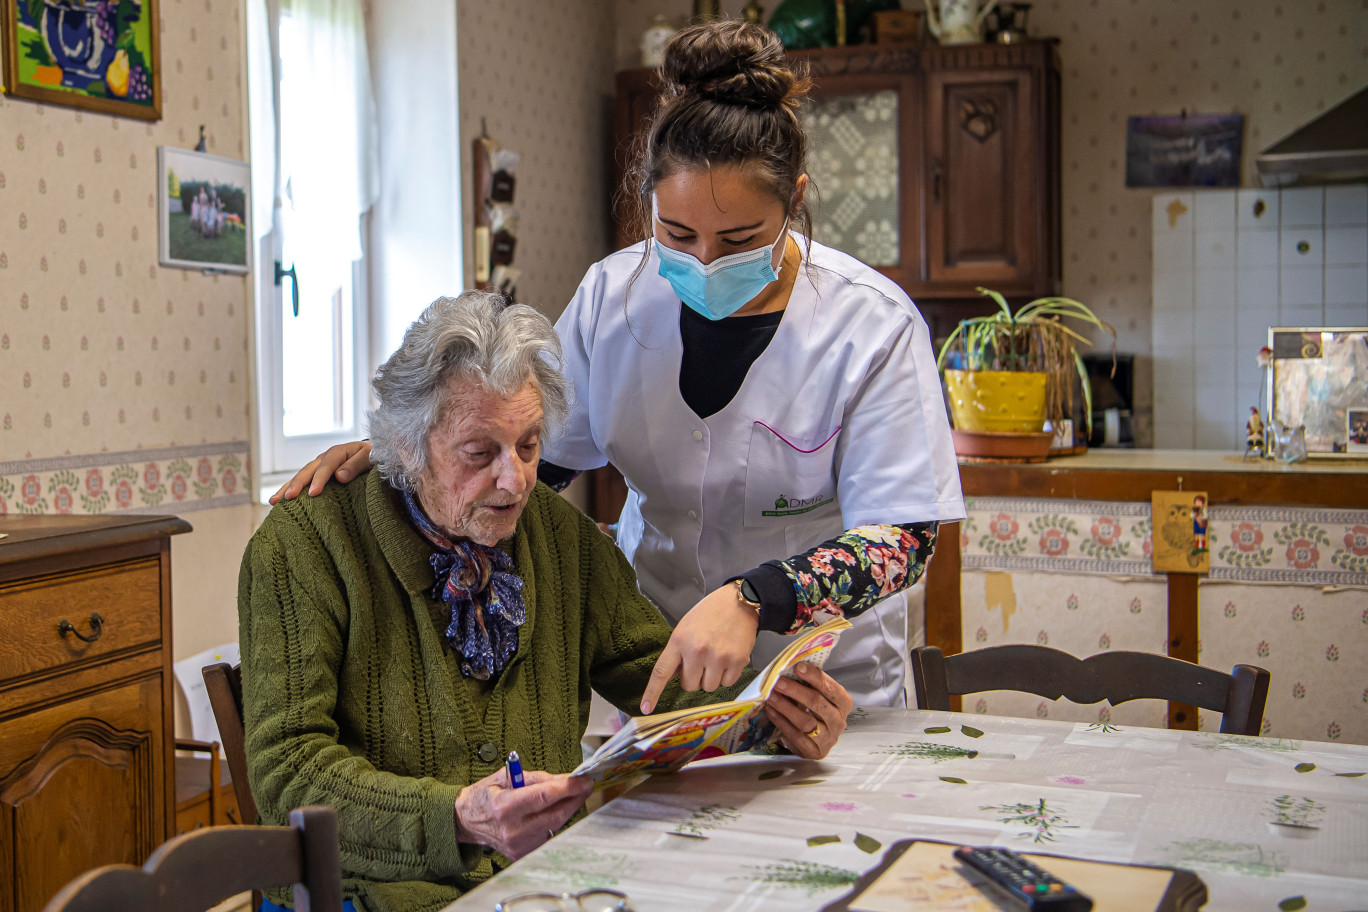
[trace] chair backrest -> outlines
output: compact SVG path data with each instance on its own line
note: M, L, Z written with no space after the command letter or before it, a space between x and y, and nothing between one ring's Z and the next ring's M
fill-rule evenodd
M247 890L293 884L295 909L304 912L341 912L343 900L336 812L327 807L305 807L291 812L289 827L210 827L177 836L160 846L140 869L129 865L109 865L89 871L67 884L46 906L43 912L199 912Z
M221 662L205 666L202 672L228 763L242 821L249 824L256 823L258 816L248 778L242 703L241 666Z
M1064 697L1076 703L1094 703L1105 699L1114 705L1137 699L1158 699L1186 703L1222 713L1221 732L1255 736L1260 733L1269 684L1269 672L1256 666L1239 664L1228 674L1168 656L1139 652L1119 651L1100 653L1083 660L1051 647L1025 644L991 647L945 657L938 647L918 647L911 652L912 669L919 709L950 710L950 696L997 690L1028 692L1055 700Z

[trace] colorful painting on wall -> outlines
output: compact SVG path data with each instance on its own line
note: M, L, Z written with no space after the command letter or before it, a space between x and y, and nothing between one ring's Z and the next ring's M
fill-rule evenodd
M168 267L244 273L250 268L250 166L244 162L198 152L164 146L158 148L159 263Z
M161 116L157 0L0 0L0 42L3 46L5 90L10 96L146 120L158 120Z

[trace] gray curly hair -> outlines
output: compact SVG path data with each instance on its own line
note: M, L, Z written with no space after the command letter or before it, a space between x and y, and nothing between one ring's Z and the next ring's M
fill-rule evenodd
M569 406L569 385L561 371L561 344L549 319L529 306L509 303L501 294L470 290L457 297L438 297L409 328L398 350L378 369L372 383L380 405L369 413L372 463L394 487L412 492L427 465L429 433L441 418L447 382L453 376L464 375L504 397L516 393L530 380L536 384L547 421L553 424L564 418Z

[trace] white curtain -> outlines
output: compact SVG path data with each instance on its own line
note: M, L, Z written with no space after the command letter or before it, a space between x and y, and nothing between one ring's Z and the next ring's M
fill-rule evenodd
M376 200L379 187L378 146L375 105L371 83L364 21L360 0L281 0L280 39L280 163L286 236L296 255L293 259L311 261L315 281L336 270L336 263L361 259L360 217Z
M248 43L248 79L250 130L250 147L253 242L258 244L262 238L273 230L273 213L277 191L276 178L276 127L274 97L274 65L266 0L247 0L246 7Z

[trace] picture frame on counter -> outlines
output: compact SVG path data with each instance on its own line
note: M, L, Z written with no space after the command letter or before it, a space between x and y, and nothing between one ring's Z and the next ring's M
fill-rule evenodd
M1270 327L1268 345L1272 351L1270 392L1267 404L1272 426L1290 429L1305 427L1306 456L1329 458L1368 458L1368 327Z
M246 162L174 147L158 147L159 264L165 267L244 274L250 270L252 245L251 206L251 168Z
M4 57L3 89L11 97L148 121L161 120L161 75L157 0L134 2L85 2L81 0L12 0L0 3L0 56Z

